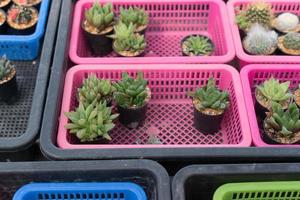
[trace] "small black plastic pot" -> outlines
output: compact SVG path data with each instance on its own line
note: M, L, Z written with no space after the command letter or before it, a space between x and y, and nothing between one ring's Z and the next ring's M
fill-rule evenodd
M4 10L0 9L0 13L3 17L4 15L5 21L4 19L3 23L0 23L0 33L1 35L6 34L7 28L6 18L6 14Z
M208 38L210 43L211 43L213 48L212 52L208 55L196 55L199 56L208 56L212 54L213 54L214 50L215 50L215 46L212 40L208 37L204 35L198 34L191 34L193 35L189 35L185 37L181 40L181 47L182 55L185 56L190 56L192 55L188 55L185 51L184 53L183 46L183 44L185 41L186 40L190 37L196 36L200 36L203 37Z
M95 56L101 56L99 57L105 56L111 53L113 49L112 48L112 44L113 40L107 36L113 33L113 28L111 31L101 35L102 34L93 34L87 31L83 28L83 30L84 32L90 47L92 51Z
M255 99L255 109L257 117L259 117L259 119L263 120L266 116L266 112L270 111L268 110L269 109L263 106Z
M194 107L194 125L197 130L206 135L210 134L214 134L220 130L222 121L223 120L224 112L222 114L218 115L207 115L203 113Z
M145 121L148 103L147 102L144 106L135 108L124 108L118 105L117 108L120 115L119 116L119 120L122 124L128 128L133 129L143 125Z
M68 134L68 137L67 135L69 143L74 144L80 144L78 145L83 144L81 145L88 144L93 144L97 145L102 144L109 144L110 141L104 138L99 136L100 137L95 138L93 141L81 142L79 138L75 137L77 136L73 134Z
M18 91L16 76L16 73L10 80L6 81L0 82L0 99L9 104L14 102L17 97Z

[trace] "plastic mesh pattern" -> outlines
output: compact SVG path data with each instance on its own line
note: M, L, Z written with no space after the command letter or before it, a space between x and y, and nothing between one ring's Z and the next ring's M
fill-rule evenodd
M126 128L118 122L110 134L113 139L107 146L112 145L138 145L147 144L150 135L156 135L163 144L168 145L211 145L230 144L237 145L245 138L243 133L240 119L239 108L241 102L237 102L235 89L232 74L225 70L212 70L200 69L186 70L182 69L174 70L157 70L143 69L144 75L147 80L152 93L152 97L148 106L146 122L143 126L132 130ZM222 123L222 127L219 132L213 135L205 135L196 130L193 125L193 109L192 100L186 95L188 91L192 91L196 88L205 84L210 77L214 77L219 87L226 90L230 93L231 102L230 107L226 112ZM85 148L75 142L74 136L69 135L64 127L67 120L63 113L74 109L78 104L76 97L77 88L81 86L83 79L88 77L89 73L96 73L99 78L109 78L114 81L120 79L123 70L104 70L100 68L97 70L85 70L84 66L81 66L83 70L76 70L74 74L67 76L66 84L70 84L71 91L65 88L63 101L69 103L63 104L58 137L58 142L60 146L65 143L73 144L72 148ZM134 76L138 70L126 70L130 75ZM67 99L69 94L71 98Z
M292 200L299 199L300 197L300 193L299 191L295 191L291 190L293 191L282 191L278 192L274 191L253 192L248 192L232 193L232 200L263 200L267 199L274 200L283 200L281 199L288 200Z
M207 63L213 61L219 63L225 63L230 61L231 57L228 53L234 49L230 47L232 40L231 35L226 33L224 22L224 18L222 9L226 9L222 2L216 1L205 1L201 2L197 1L185 2L175 1L153 2L149 1L137 2L125 2L117 1L113 2L115 12L118 13L119 6L127 7L132 6L137 6L145 9L149 16L149 22L146 35L147 47L144 56L149 59L137 58L115 58L118 56L114 53L110 53L106 58L95 57L92 53L87 42L83 31L81 27L81 22L84 16L84 10L90 7L92 1L87 0L79 3L75 9L75 15L73 25L71 40L70 56L73 61L78 64L95 63L124 63L124 61L132 63L150 63L175 62L172 58L177 57L179 62ZM215 51L212 57L199 57L195 60L189 60L189 57L183 56L181 50L181 40L185 37L192 34L200 34L208 36L213 40L215 47Z
M35 62L14 62L17 72L17 80L19 95L16 101L12 104L7 104L3 102L0 102L0 138L12 138L22 136L26 132L32 104L32 101L35 85L38 68L38 62L34 61Z

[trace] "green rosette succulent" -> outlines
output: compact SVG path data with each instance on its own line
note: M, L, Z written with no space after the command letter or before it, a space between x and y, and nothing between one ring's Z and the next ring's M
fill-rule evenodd
M199 35L195 36L191 36L186 39L183 43L183 50L185 54L190 55L200 56L201 55L211 55L214 49L214 47L211 41L208 37L204 36L200 36Z
M148 23L148 15L145 11L144 9L141 9L137 7L131 7L131 6L127 9L122 8L124 7L120 7L120 13L119 20L127 26L128 26L132 23L138 30L139 27L146 26Z
M10 77L14 72L15 74L15 66L7 59L5 55L0 59L0 82L8 79L9 75Z

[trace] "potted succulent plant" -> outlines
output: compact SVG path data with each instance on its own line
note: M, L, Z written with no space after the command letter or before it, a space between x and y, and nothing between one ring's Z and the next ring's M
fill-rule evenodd
M190 35L183 38L183 39L181 43L182 52L184 56L210 56L214 51L214 45L212 41L209 37L201 35Z
M294 101L300 109L300 85L299 83L298 87L294 92Z
M38 11L33 7L32 7L12 6L8 11L7 18L7 22L10 27L10 34L20 35L21 34L30 34L34 32L35 31L35 27L37 23L38 19Z
M252 55L269 55L273 54L276 50L277 48L278 34L274 31L269 30L265 28L259 24L256 24L252 25L243 41L243 44L245 51Z
M0 0L0 8L6 10L9 6L11 2L11 0Z
M18 90L17 86L16 71L15 67L4 55L0 60L0 99L8 103L11 103L17 96Z
M274 15L270 4L262 1L257 1L255 2L250 4L246 9L241 11L237 13L236 18L236 22L241 30L246 31L246 32L250 29L252 25L257 23L261 25L266 28L268 28L272 26L272 22L274 18Z
M124 7L120 7L120 13L119 20L127 26L129 26L131 22L135 27L136 28L134 32L136 33L145 34L146 28L147 30L148 20L148 14L144 11L146 10L136 7L131 7L131 6L127 9L122 8Z
M113 33L114 18L114 14L112 10L112 4L108 3L102 6L96 1L91 8L87 9L85 12L85 17L82 23L82 29L83 29L88 42L91 48L91 49L96 56L104 56L112 52L112 39L106 36Z
M7 29L6 24L6 14L4 10L0 9L0 34L4 34L6 31L6 27Z
M197 130L204 134L214 134L219 131L221 127L221 123L226 109L229 105L229 95L227 91L223 91L217 88L215 84L215 80L212 78L210 78L205 86L199 88L193 93L189 93L187 94L193 98L194 114L194 125Z
M292 144L299 143L300 141L300 127L299 110L295 103L290 104L287 110L285 112L283 107L279 104L275 102L272 102L272 107L271 112L268 112L263 124L264 130L263 138L267 143L276 144Z
M280 50L286 54L290 55L294 55L299 56L300 54L300 33L292 32L290 32L285 35L278 38L278 46Z
M120 22L114 27L115 33L116 34L109 36L114 39L113 44L113 49L118 55L126 57L133 57L140 56L144 53L146 46L146 42L144 37L145 36L134 32L136 30L135 26L131 23L127 27L124 23Z
M132 129L143 125L146 118L147 105L151 97L151 93L150 89L147 85L147 81L143 77L143 75L140 71L137 75L136 79L131 78L127 73L122 73L122 80L112 84L115 88L114 99L117 105L118 112L120 113L119 121L125 126Z
M86 107L92 103L95 99L98 103L105 101L106 101L109 106L111 105L113 92L113 88L110 80L106 79L98 79L95 74L91 74L88 78L84 80L82 85L78 90L78 101L84 103L82 104Z
M36 7L40 5L38 4L40 4L42 0L12 0L14 3L15 4L19 6L24 6L29 7L27 6L32 6Z
M263 119L265 118L265 113L269 111L271 108L272 102L274 102L279 103L282 107L283 109L287 109L289 105L292 100L292 96L290 92L289 91L289 87L290 83L289 81L282 83L272 77L268 80L264 81L261 85L256 86L255 95L256 101L255 106L257 114Z
M300 30L300 21L298 16L292 13L287 12L279 14L273 21L272 24L273 28L274 28L278 31L282 33L297 32L299 32Z
M105 143L111 140L109 133L115 126L113 122L118 116L118 114L112 114L112 108L107 106L106 102L99 103L95 100L91 105L85 106L81 101L75 111L70 112L66 112L65 114L71 122L67 124L66 123L65 128L68 129L70 134L75 135L79 139L81 143L91 143L95 142L101 143Z

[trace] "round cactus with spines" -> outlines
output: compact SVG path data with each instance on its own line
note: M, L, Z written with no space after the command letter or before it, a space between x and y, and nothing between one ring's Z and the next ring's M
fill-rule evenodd
M288 49L296 50L300 50L300 33L291 32L291 33L286 34L283 39L283 45Z
M0 60L0 82L8 79L10 75L11 76L14 72L15 74L15 66L5 57L7 56L3 56Z
M275 20L275 22L274 27L280 31L285 32L289 32L295 30L296 30L299 25L299 17L296 15L292 13L281 13Z

